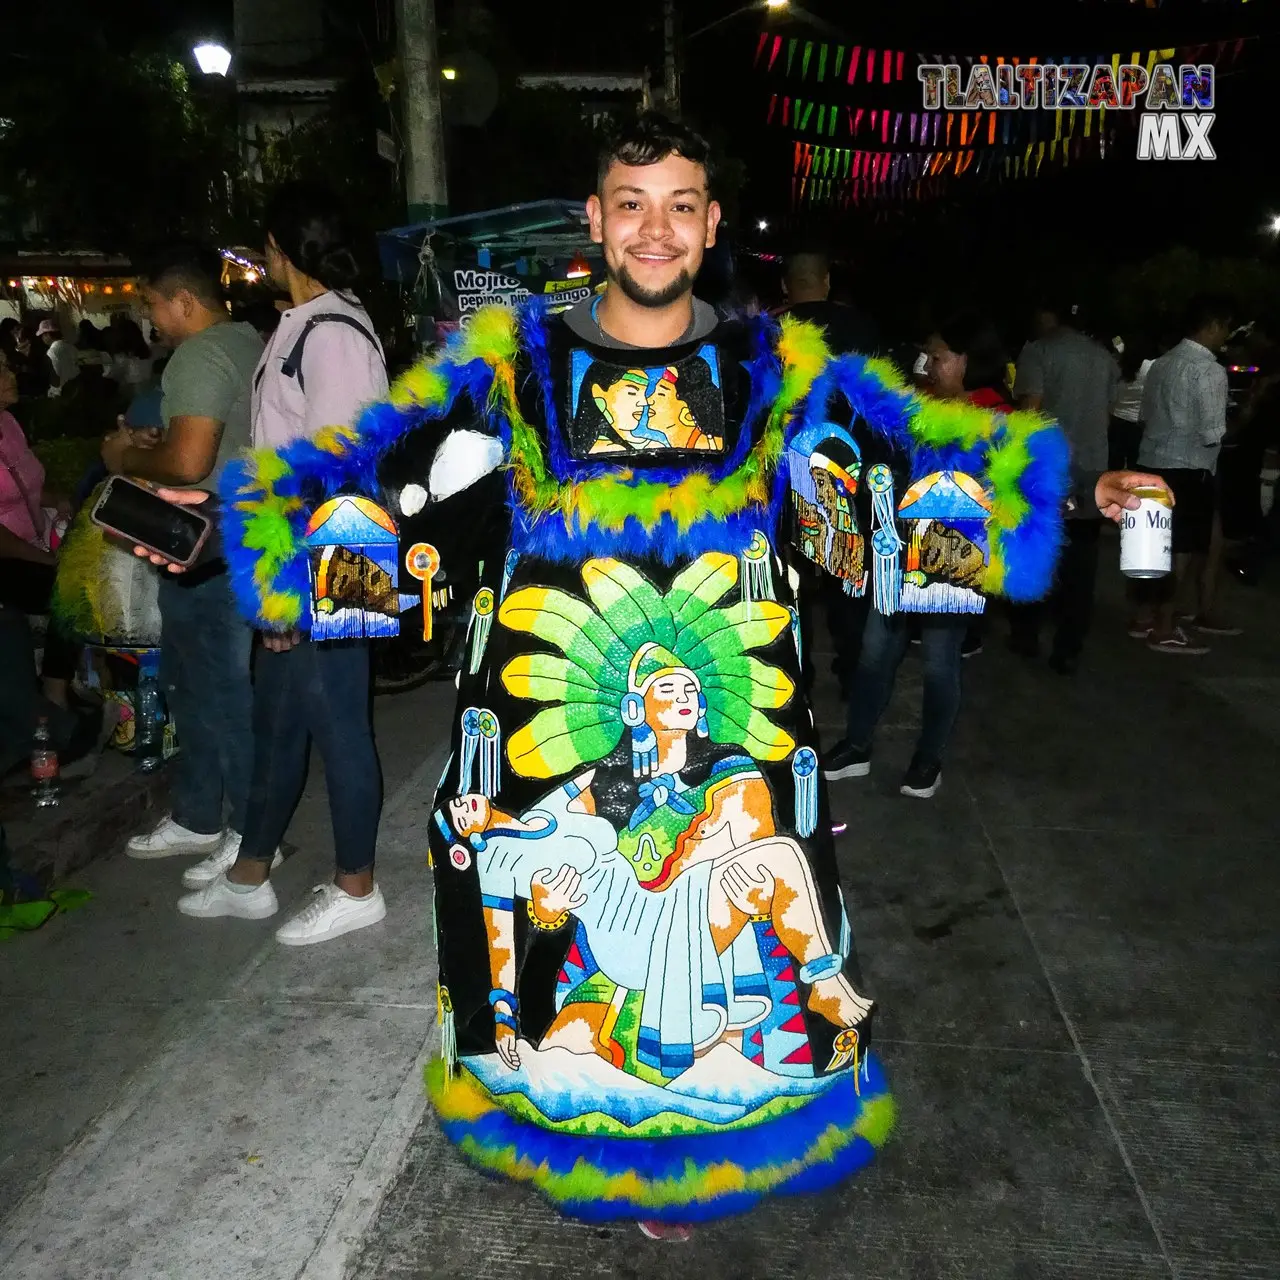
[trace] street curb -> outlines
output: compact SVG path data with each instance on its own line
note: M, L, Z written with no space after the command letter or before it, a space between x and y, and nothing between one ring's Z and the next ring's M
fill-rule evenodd
M4 826L15 869L35 877L46 889L98 859L118 851L128 836L147 825L147 815L162 809L167 799L167 779L165 769L150 774L137 772L131 761L120 757L105 757L93 775L80 781L65 782L61 804L52 809L39 809L25 796L20 804L11 804L6 796Z

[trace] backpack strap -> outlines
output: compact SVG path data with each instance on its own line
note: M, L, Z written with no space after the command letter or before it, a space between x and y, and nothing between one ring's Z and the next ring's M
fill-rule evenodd
M283 376L296 379L300 390L305 392L305 385L301 366L302 356L307 339L313 328L322 323L329 322L342 323L358 331L377 349L378 345L375 337L365 326L352 316L342 313L320 313L307 319L291 350L281 366Z

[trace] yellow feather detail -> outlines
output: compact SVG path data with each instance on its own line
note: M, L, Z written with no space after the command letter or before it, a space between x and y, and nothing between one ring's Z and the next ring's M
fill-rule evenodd
M261 616L267 623L282 629L292 626L298 622L301 614L301 601L298 595L292 593L266 592L262 597L260 609Z
M313 444L322 451L338 456L346 452L348 444L358 439L358 433L353 427L344 425L332 425L322 428L313 438Z
M783 316L781 323L781 330L777 350L783 364L811 383L822 370L830 356L821 329L813 324L797 320L789 316Z
M550 589L533 586L520 589L511 594L502 602L498 612L499 621L509 629L527 631L527 622L540 613L550 594Z
M399 409L443 403L447 393L447 381L434 362L424 360L400 376L390 389L389 400Z
M521 777L540 779L547 779L553 776L555 771L548 763L542 752L541 745L530 731L531 723L522 726L509 736L507 743L507 756L512 767Z
M478 358L493 366L514 362L518 352L517 329L514 313L504 306L489 306L474 313L466 329L458 359L461 364Z

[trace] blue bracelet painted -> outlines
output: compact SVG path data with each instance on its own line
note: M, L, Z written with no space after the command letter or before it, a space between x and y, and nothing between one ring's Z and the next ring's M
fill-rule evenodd
M502 1012L495 1009L494 1014L495 1025L506 1027L514 1032L518 1032L518 1026L514 1016Z
M490 1005L496 1009L496 1005L500 1002L504 1002L509 1005L512 1015L518 1011L519 1003L517 996L511 992L500 988L496 988L490 991L488 999Z

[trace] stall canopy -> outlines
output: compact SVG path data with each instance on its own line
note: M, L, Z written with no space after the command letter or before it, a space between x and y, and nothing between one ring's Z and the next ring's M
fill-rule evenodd
M379 235L380 256L384 278L411 286L419 276L421 250L430 237L435 254L461 259L474 254L475 266L525 276L530 258L564 261L591 250L585 206L582 202L549 199L515 204L496 209L443 218L388 230Z
M584 204L550 199L420 223L383 232L379 238L384 277L412 292L419 321L419 339L427 345L437 342L459 325L466 325L475 312L490 304L514 305L529 296L539 296L550 313L562 310L592 295L592 278L603 273L597 248L591 243Z

